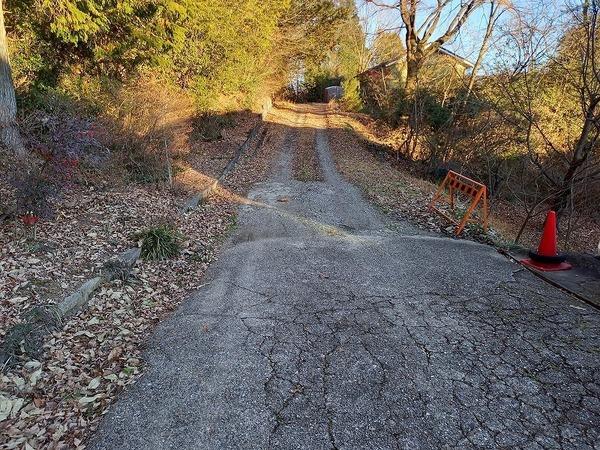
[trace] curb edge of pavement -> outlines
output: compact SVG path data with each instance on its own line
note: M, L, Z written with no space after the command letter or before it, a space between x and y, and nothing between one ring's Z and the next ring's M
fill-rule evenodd
M25 321L12 326L6 331L4 344L0 347L0 372L8 366L13 356L13 352L6 344L12 340L8 338L12 335L19 339L18 346L24 339L35 343L40 341L65 319L73 315L87 305L95 291L105 284L116 279L127 279L131 271L141 254L141 248L135 247L123 251L115 257L108 260L102 267L100 274L83 282L74 292L64 298L55 305L42 305L43 314L33 314Z
M207 187L188 198L181 210L181 214L185 214L193 210L203 203L218 186L228 174L232 172L243 154L249 149L251 144L260 133L260 132L264 127L267 110L263 110L263 111L260 121L252 127L246 139L238 149L217 178Z
M532 274L552 286L568 294L598 311L600 311L600 305L583 295L574 291L544 275L544 273L521 263L517 256L512 254L507 251L499 248L497 251L504 256Z

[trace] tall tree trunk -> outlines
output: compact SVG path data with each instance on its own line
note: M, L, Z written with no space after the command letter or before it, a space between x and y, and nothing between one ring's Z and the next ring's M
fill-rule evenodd
M16 112L17 110L15 92L9 58L7 38L4 23L4 16L2 4L2 0L0 0L0 144L18 156L24 156L26 152L19 132L16 123Z
M408 101L412 101L416 93L418 81L419 63L415 60L417 59L409 58L407 60L407 71L405 85L405 96Z
M600 96L592 99L588 107L585 122L571 159L569 166L562 180L560 189L553 202L553 209L560 214L567 207L572 185L578 171L587 159L591 151L595 144L597 136L590 136L595 125L598 119L596 116L595 111L600 102Z
M478 55L477 59L472 69L468 84L467 90L463 104L466 105L473 89L478 72L482 64L484 58L489 48L490 40L496 23L503 11L500 4L492 1L490 5L490 12L485 34Z
M414 101L414 97L416 93L418 82L418 74L420 66L419 53L419 45L414 24L415 18L414 11L410 13L410 18L405 18L406 30L406 69L405 92L405 98L409 103Z

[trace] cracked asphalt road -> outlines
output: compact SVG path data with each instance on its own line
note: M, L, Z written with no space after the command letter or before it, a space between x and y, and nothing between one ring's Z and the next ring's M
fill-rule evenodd
M405 223L389 223L337 174L329 153L326 128L317 131L316 146L326 181L305 183L290 179L295 142L307 115L323 112L317 105L297 111L297 129L291 126L271 181L257 185L249 196L255 203L241 207L238 227L218 261L209 269L205 287L193 295L172 317L159 326L147 349L148 372L109 410L90 448L140 449L231 448L254 449L415 449L456 448L599 449L600 441L600 313L546 285L484 245L423 234Z

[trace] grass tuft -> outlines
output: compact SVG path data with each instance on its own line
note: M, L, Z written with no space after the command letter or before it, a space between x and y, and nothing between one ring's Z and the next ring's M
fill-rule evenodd
M142 258L152 260L161 260L174 257L178 255L181 249L180 243L183 237L175 228L167 225L161 225L156 227L150 228L138 234L137 238L142 240L141 254Z

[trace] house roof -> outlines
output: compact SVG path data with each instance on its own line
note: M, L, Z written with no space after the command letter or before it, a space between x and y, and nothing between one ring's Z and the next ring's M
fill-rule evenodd
M463 57L449 50L444 47L440 47L438 50L439 53L449 56L455 59L467 68L473 68L474 64L470 61Z
M474 64L468 60L453 52L441 46L437 51L441 54L448 56L454 59L466 68L473 68ZM377 69L386 68L394 65L405 58L393 58L395 59L388 60L369 68L366 70L358 74L358 76Z

